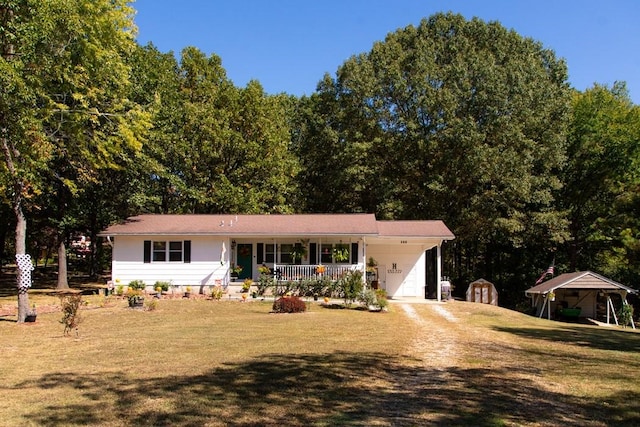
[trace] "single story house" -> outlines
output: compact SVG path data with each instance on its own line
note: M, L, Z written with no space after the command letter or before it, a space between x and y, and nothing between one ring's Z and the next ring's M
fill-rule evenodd
M546 316L548 319L566 317L584 317L611 323L612 319L617 325L616 310L623 304L627 304L626 297L628 293L637 293L637 290L623 285L596 273L589 271L580 271L571 273L565 273L544 282L525 291L525 295L532 299L532 306L536 308L536 314L540 317Z
M412 297L425 298L427 277L430 271L437 290L434 295L437 299L441 299L441 247L444 241L455 239L453 233L440 220L406 221L379 221L371 214L215 215L182 215L154 214L131 217L122 223L110 226L100 234L112 244L112 282L125 285L134 280L143 280L151 290L156 281L169 281L175 286L190 286L203 292L216 285L228 286L236 269L242 267L237 279L251 278L255 281L259 276L258 268L264 265L277 273L277 278L283 280L297 280L307 277L317 277L317 265L324 265L325 273L334 278L346 270L370 270L369 279L387 291L389 297Z

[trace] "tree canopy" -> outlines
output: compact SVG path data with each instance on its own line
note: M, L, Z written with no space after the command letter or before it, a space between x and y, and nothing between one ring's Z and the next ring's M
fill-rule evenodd
M77 231L93 236L110 223L138 213L223 213L370 212L382 219L443 219L457 237L445 250L444 274L460 285L482 276L499 285L503 303L515 303L553 257L563 269L593 268L620 280L637 275L640 247L638 153L640 112L630 101L623 82L610 88L598 85L582 93L569 88L566 63L540 43L494 23L443 12L391 33L371 48L346 60L333 75L326 73L311 96L298 98L286 94L268 95L257 80L238 88L227 76L221 58L187 46L178 54L136 44L132 9L125 0L0 0L0 119L2 211L14 213L1 228L3 241L7 228L16 225L15 252L39 254L39 246L55 240L62 260L67 240ZM89 271L97 273L99 254L94 252ZM27 217L39 227L26 234Z
M307 129L300 139L299 155L303 161L304 186L313 194L344 195L347 200L322 201L337 210L372 211L385 218L415 219L442 218L457 234L456 250L467 259L454 267L461 276L502 274L504 280L523 271L514 271L516 260L509 262L509 272L492 270L505 267L505 259L497 259L505 250L552 247L566 239L566 218L554 204L554 193L562 186L558 174L564 163L570 96L565 63L537 42L507 30L498 23L486 23L477 19L466 21L461 15L439 14L424 20L416 27L410 26L388 35L384 41L375 44L370 52L351 57L339 69L335 78L325 77L305 108ZM316 179L325 173L340 175L327 179ZM484 267L464 271L468 263Z

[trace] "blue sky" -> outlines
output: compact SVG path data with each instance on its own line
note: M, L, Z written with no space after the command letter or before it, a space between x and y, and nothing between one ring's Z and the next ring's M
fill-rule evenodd
M250 79L259 80L267 93L286 92L298 96L312 93L325 72L335 75L337 68L352 55L369 51L375 41L383 40L387 34L408 25L415 25L437 12L458 12L468 19L477 17L485 21L498 21L504 26L541 43L567 62L570 85L582 91L597 83L610 86L616 81L626 81L633 102L640 105L640 1L632 0L320 0L136 0L132 6L137 10L138 42L144 44L151 42L164 52L172 51L178 53L185 47L194 46L206 53L219 55L229 78L238 86L245 86Z

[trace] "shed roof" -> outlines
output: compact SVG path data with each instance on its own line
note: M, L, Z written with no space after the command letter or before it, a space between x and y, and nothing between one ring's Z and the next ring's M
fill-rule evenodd
M623 285L596 273L589 271L579 271L581 272L565 273L526 290L525 294L545 294L558 288L569 289L583 289L606 290L625 290L631 293L638 292L632 288Z
M131 217L122 223L113 225L99 234L105 236L130 235L209 235L258 236L343 235L376 236L391 237L395 236L410 237L425 237L449 240L455 237L442 221L437 220L427 221L377 221L374 214L303 214L281 215L242 215L222 214L218 215L178 214L149 214Z

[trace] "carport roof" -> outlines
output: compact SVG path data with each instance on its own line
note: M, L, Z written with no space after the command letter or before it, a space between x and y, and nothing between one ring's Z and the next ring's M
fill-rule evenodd
M623 285L596 273L589 271L579 271L581 272L565 273L551 279L529 289L524 293L529 294L545 294L558 288L569 289L582 289L605 290L624 290L631 293L638 292L634 289Z

